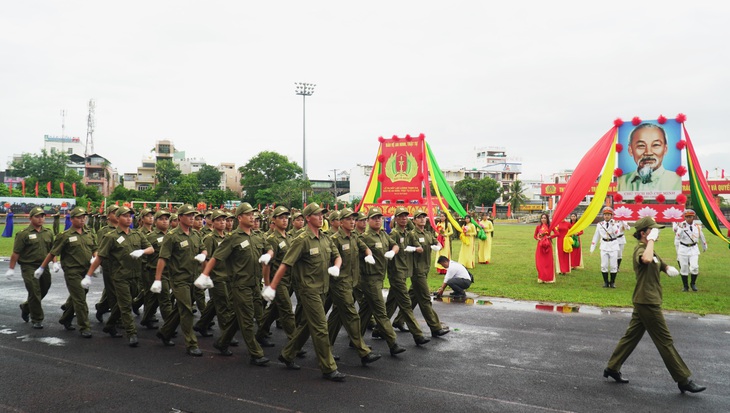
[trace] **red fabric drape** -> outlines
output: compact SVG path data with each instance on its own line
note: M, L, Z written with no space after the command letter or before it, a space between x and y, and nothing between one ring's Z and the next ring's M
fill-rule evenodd
M584 198L590 189L596 182L596 180L601 173L604 166L610 150L614 150L613 142L618 127L614 126L586 153L575 169L555 210L551 222L551 227L554 228L567 217Z

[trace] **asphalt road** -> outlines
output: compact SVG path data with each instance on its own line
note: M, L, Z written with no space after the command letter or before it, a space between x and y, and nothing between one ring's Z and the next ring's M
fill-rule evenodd
M595 308L545 305L480 297L467 303L434 302L434 308L453 332L422 347L416 347L410 334L398 332L398 339L409 351L391 358L384 341L366 339L383 358L368 367L361 367L356 352L348 348L344 330L335 346L340 371L349 375L343 384L322 380L310 343L308 357L297 361L303 368L299 371L289 371L275 359L286 340L282 330L274 330L273 339L277 347L264 349L271 362L266 368L249 365L245 347L232 348L234 357L221 357L212 346L213 338L199 338L204 357L198 359L185 355L181 337L175 347L165 347L154 337L155 331L139 328L140 347L129 348L124 338L110 338L92 316L93 339L82 339L76 331L65 331L57 321L67 294L61 275L55 274L52 289L44 301L45 329L35 330L21 320L18 305L27 296L21 278L0 281L0 412L261 412L280 411L335 412L371 411L386 412L475 411L506 412L629 412L730 412L730 318L722 316L701 317L679 313L667 313L666 317L677 348L694 373L693 379L709 388L704 393L681 395L647 335L621 370L631 383L620 385L601 377L606 361L628 324L631 310L600 310ZM100 281L93 285L87 301L93 306L100 296ZM4 274L8 263L0 263L0 274ZM417 311L423 329L428 329Z

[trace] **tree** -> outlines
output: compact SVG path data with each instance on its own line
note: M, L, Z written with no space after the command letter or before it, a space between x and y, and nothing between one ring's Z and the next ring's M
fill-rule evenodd
M518 210L520 206L524 205L527 201L527 197L523 194L524 188L522 183L520 180L516 180L509 185L509 189L507 194L505 194L505 202L510 205L513 213Z
M241 183L245 192L243 200L252 204L265 203L268 202L257 202L257 199L267 199L274 198L271 202L283 203L279 198L281 195L273 191L274 189L283 190L291 190L290 186L276 188L276 184L283 184L289 180L299 181L301 186L305 184L301 178L302 172L302 168L294 162L289 161L287 157L272 151L264 151L250 159L247 164L239 168L242 175ZM257 192L269 189L260 195Z
M34 177L38 182L43 183L64 180L66 169L69 157L62 152L54 151L49 152L43 149L40 155L30 154L23 154L20 159L14 160L11 164L8 172L10 176L21 177Z
M457 197L462 204L467 204L473 207L480 205L491 206L496 199L499 198L499 183L493 179L488 177L479 180L468 177L456 183L454 187L454 191Z
M182 174L178 166L169 160L162 160L156 163L156 172L155 176L157 181L156 187L155 187L158 199L169 199L174 192L174 188L180 181Z
M205 191L206 190L214 190L220 188L221 178L221 173L216 167L209 165L203 165L197 173L197 178L201 188Z
M198 201L202 199L202 193L200 190L200 186L196 174L182 175L179 181L172 191L170 199L173 199L182 202L196 205Z

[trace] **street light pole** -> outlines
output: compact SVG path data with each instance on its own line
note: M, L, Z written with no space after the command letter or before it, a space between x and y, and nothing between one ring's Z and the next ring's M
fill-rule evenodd
M314 91L316 84L307 83L303 83L295 82L295 94L303 96L303 165L302 163L303 171L303 177L304 181L308 180L307 172L306 155L306 97L312 95ZM302 201L304 205L307 201L306 188L302 194Z

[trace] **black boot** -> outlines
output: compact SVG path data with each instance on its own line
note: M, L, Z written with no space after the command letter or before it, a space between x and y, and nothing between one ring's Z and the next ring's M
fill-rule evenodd
M684 292L688 292L689 290L688 280L688 276L681 275L681 279L682 277L683 287L682 291Z
M698 290L696 286L696 282L698 275L699 274L691 274L691 283L690 285L692 290L696 292Z
M610 276L610 280L609 287L611 288L615 288L615 282L617 274L618 273L611 273Z
M603 289L604 288L608 288L609 286L609 284L608 273L604 272L602 274L604 281Z
M622 262L622 258L618 258L617 261L617 273L620 269L621 263Z

